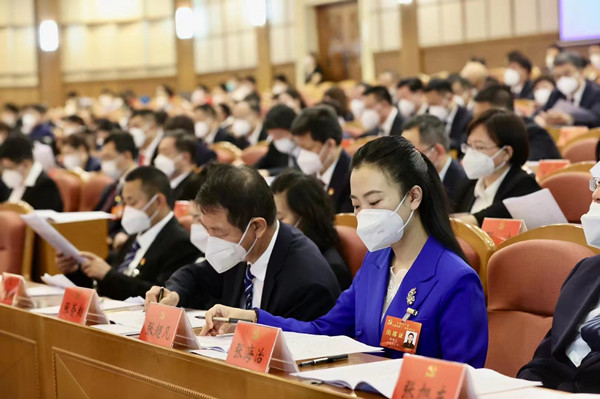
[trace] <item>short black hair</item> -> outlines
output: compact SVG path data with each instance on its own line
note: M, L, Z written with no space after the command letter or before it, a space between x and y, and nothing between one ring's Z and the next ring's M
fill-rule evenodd
M188 153L190 156L190 160L194 162L196 155L198 144L198 140L195 136L190 134L187 131L180 129L172 131L165 131L165 138L171 137L175 139L174 146L178 153Z
M405 122L402 128L403 131L418 128L419 132L419 141L430 146L441 144L448 151L450 143L449 137L446 133L444 123L435 116L427 114L418 115Z
M207 92L209 91L208 87L204 84L200 84L202 83L196 85L196 89L199 89L204 91Z
M454 73L450 75L449 75L447 80L451 85L451 86L455 84L455 83L459 83L462 88L465 89L469 89L473 88L473 84L467 79L463 77L459 74L458 73Z
M141 180L141 188L149 200L157 194L161 193L166 196L167 203L170 208L173 208L174 204L174 198L172 190L170 186L169 180L165 174L157 168L150 166L140 166L128 173L125 178L125 182L132 182L137 180Z
M569 52L565 51L560 53L554 60L553 67L561 66L566 64L570 64L574 65L577 69L583 69L586 64L586 60L580 55L574 52Z
M263 177L259 174L257 170L248 166L236 166L225 164L218 164L211 167L204 182L201 187L196 198L196 203L204 209L221 208L227 210L227 219L229 223L244 232L253 218L260 217L264 218L270 227L276 222L276 209L274 199L270 189Z
M232 115L231 109L227 104L223 103L220 103L216 105L216 106L221 108L222 112L228 117Z
M76 115L68 115L63 118L64 121L80 125L81 126L86 126L84 120L80 117Z
M439 78L431 79L424 89L424 92L427 93L434 91L441 94L446 93L453 93L451 84L448 80Z
M424 89L424 85L420 78L414 77L410 77L412 78L407 78L400 80L397 86L398 89L406 86L410 91L414 93L414 92L421 91Z
M110 134L106 139L104 143L105 146L110 143L113 143L118 153L123 154L129 152L134 160L138 157L138 150L133 139L132 135L126 132L121 131L117 131Z
M147 121L151 121L157 124L158 124L157 118L155 112L149 109L137 109L132 112L131 119L135 117L140 117Z
M41 104L29 104L23 107L24 110L31 109L43 115L44 114L47 112L47 108L45 105Z
M286 94L292 98L293 99L299 101L300 105L300 109L302 109L306 108L306 103L303 98L300 92L296 89L292 87L288 87L285 91L274 97L279 100L279 99L282 94Z
M510 52L509 52L507 56L509 63L513 62L516 63L526 70L530 74L532 70L532 64L529 58L519 51L515 50L514 50Z
M119 126L108 119L104 118L100 118L95 120L95 124L97 128L97 130L101 130L111 132L114 130L119 128Z
M507 86L498 84L496 85L490 85L480 90L474 98L474 101L478 103L489 103L492 107L497 108L506 109L504 110L514 111L514 96L509 87Z
M284 83L289 84L289 81L286 75L284 74L277 74L274 76L274 80L277 81L279 81Z
M554 86L556 86L556 83L554 79L551 75L545 74L543 75L541 75L533 81L533 86L535 89L535 86L539 83L543 81L546 81L550 83Z
M33 161L33 147L28 138L21 134L9 136L0 147L0 159L7 159L14 163L19 164L25 160L29 160Z
M374 87L367 88L363 94L363 96L365 96L374 95L376 99L378 102L383 101L384 101L391 105L393 102L392 98L387 88L383 86L374 86Z
M162 87L166 92L169 97L172 97L175 93L173 89L173 88L166 84L161 84L160 87Z
M19 112L19 107L14 103L5 103L3 106L3 110L18 114Z
M494 141L498 147L511 146L513 150L513 154L509 162L514 166L520 167L528 160L529 154L529 141L526 128L523 120L511 111L499 109L492 109L482 113L469 124L467 130L467 137L469 137L473 130L477 127L481 125L485 127L492 141Z
M557 43L553 43L551 44L547 47L548 49L553 48L559 51L560 52L564 51L563 50L562 47L560 47Z
M201 111L207 115L208 116L214 119L216 118L216 112L213 106L210 105L205 103L197 106L194 109L194 111Z
M184 130L188 133L193 135L195 132L195 125L193 119L185 115L179 115L168 118L164 125L164 131L178 130L179 129Z
M75 149L77 149L82 146L83 146L85 150L89 155L90 147L86 135L82 133L77 133L65 137L63 140L63 146L67 145Z
M471 62L475 62L485 66L487 66L487 60L483 57L476 56L472 56L470 59Z
M252 112L258 115L260 115L261 110L260 107L260 99L256 97L251 94L247 96L242 100L237 103L244 103L248 104L249 107Z
M296 116L296 112L285 104L277 104L271 108L265 117L263 126L265 130L275 129L279 129L290 130L293 122Z
M159 111L155 111L154 110L156 123L160 126L164 126L165 123L168 118L168 114L166 111L162 110L157 110Z
M321 105L304 109L294 120L291 127L291 134L297 136L303 136L309 133L313 140L324 143L330 138L334 139L337 145L341 144L342 136L342 129L337 118L336 112L332 107Z

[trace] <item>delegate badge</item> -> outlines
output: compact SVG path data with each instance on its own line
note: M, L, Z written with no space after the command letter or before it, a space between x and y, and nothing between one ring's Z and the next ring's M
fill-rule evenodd
M407 353L415 354L420 336L420 332L422 327L421 323L402 319L387 315L380 344L380 346Z

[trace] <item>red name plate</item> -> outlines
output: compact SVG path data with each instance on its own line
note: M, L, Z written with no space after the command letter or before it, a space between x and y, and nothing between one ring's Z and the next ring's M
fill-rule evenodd
M95 290L87 288L77 287L67 287L65 291L58 315L58 318L64 320L84 325L87 324L104 324L108 323L108 319L104 313L100 305L100 301Z
M466 382L466 367L462 364L414 355L405 355L404 358L399 378L392 398L397 399L410 397L417 398L456 399L460 397L465 398L470 396Z
M523 221L514 219L489 218L485 218L482 225L482 229L493 239L496 245L498 245L507 239L525 231L526 229Z
M25 280L22 276L10 273L2 273L2 292L0 292L0 303L9 305L13 305L14 301L19 297L27 297Z
M281 330L276 328L250 323L239 322L237 326L227 359L227 363L248 369L261 372L268 372L274 349Z
M180 218L186 216L190 214L190 202L188 201L176 201L175 203L174 210L174 214L176 218Z
M183 309L156 303L150 303L146 312L146 318L141 332L139 338L143 341L161 346L171 348L176 344L180 345L193 349L198 349L199 347L195 336Z

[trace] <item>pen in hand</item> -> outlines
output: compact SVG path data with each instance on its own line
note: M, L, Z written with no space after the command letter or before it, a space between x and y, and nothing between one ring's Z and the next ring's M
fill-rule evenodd
M159 304L162 300L164 295L164 287L161 287L158 295L157 301Z
M344 360L348 359L348 354L342 354L344 355L339 355L335 356L320 358L307 361L306 361L299 363L299 367L311 366L323 364L336 362L337 361Z

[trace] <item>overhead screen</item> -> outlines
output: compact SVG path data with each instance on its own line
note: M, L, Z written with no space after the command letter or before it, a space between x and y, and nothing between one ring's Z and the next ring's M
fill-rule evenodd
M559 0L559 7L560 29L560 37L561 41L580 41L600 39L600 0Z

